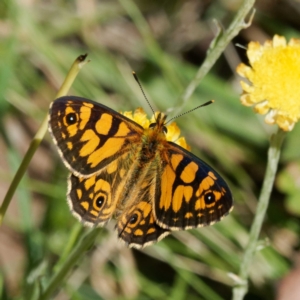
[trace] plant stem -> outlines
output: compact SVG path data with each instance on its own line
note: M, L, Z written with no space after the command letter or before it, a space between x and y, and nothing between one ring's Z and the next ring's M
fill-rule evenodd
M245 19L254 5L255 0L244 0L240 8L232 22L226 30L218 29L221 31L219 33L211 43L207 56L205 60L200 67L198 71L193 79L186 88L181 98L182 105L178 107L174 113L176 115L181 112L183 108L187 103L193 93L202 80L212 67L224 51L228 45L232 40L242 29L246 28L251 25L252 19L254 15L255 11L253 10L248 22L246 24Z
M94 243L97 236L101 228L92 228L83 236L74 249L69 255L64 262L61 263L61 267L59 269L52 277L49 284L39 297L40 300L46 300L50 298L55 290L62 284L63 280L68 274L69 272L79 260L85 253L86 251L90 249Z
M8 207L15 192L15 191L28 167L29 164L34 154L41 142L47 130L48 120L48 116L46 116L36 134L32 140L26 153L12 181L1 205L0 210L0 225L1 227L6 212ZM68 91L75 79L78 73L83 66L87 61L85 61L86 55L81 55L75 60L70 69L63 83L56 96L56 98L67 94Z
M240 268L239 276L239 282L233 289L233 300L239 300L243 299L248 290L248 278L249 272L257 247L259 235L268 206L277 170L280 153L283 140L285 136L285 132L279 129L278 129L277 133L272 136L270 142L270 146L268 152L268 159L265 176L257 207L256 212L252 226L250 232L249 240L243 258Z

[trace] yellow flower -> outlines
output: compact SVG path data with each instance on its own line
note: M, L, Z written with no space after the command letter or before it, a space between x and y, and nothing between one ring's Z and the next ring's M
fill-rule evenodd
M237 73L251 82L240 81L243 89L243 94L241 97L242 104L248 106L254 106L254 110L260 114L266 114L265 121L268 125L277 123L280 128L285 131L291 131L300 117L300 39L291 39L287 45L286 38L275 35L272 41L266 41L263 46L256 42L250 42L247 50L247 54L251 67L242 63L237 68Z
M142 108L137 108L133 113L130 111L124 112L123 115L139 124L140 125L144 128L148 128L150 124L150 120L148 119L146 114Z
M124 112L123 115L139 124L140 125L144 128L148 128L151 123L155 123L155 118L153 115L151 119L148 119L146 114L142 108L137 108L133 113L130 111ZM186 143L186 141L184 137L180 137L180 130L178 126L177 126L175 122L166 125L167 129L166 139L175 143L188 150L190 150L190 146ZM158 112L157 113L156 111L155 116L157 116Z

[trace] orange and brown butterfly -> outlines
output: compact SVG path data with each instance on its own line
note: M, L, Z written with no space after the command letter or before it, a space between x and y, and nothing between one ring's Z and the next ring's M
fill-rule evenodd
M166 126L166 115L157 112L150 122L141 109L136 110L134 114L130 113L121 114L99 103L83 98L72 96L57 98L51 105L49 113L49 130L51 134L65 165L71 173L68 180L68 189L67 196L71 211L80 221L89 226L102 226L114 216L117 222L118 235L128 246L137 248L144 247L162 239L172 231L181 230L210 225L222 219L231 209L233 205L232 195L228 186L219 174L204 162L187 150L185 139L179 138L179 130L174 122Z

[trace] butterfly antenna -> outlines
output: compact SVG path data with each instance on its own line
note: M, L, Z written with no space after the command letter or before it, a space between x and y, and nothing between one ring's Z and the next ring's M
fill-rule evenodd
M211 100L194 108L178 115L176 116L175 116L166 122L165 125L171 121L182 116L191 112L201 107L203 107L211 104L214 103L214 100Z
M153 113L153 114L155 118L155 113L152 106L151 105L147 97L146 96L146 95L138 78L135 72L133 71L132 73L134 77L134 78L138 84L144 96L144 97L146 100Z

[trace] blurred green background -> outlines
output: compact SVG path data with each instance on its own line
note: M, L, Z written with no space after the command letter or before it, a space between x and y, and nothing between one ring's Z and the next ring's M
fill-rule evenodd
M0 190L3 197L33 137L46 114L49 106L75 58L86 52L91 62L83 68L72 87L71 94L96 100L118 111L132 110L140 106L151 115L150 110L131 72L136 71L151 103L159 110L170 112L182 104L179 99L204 59L210 43L217 31L216 20L225 28L229 25L241 4L239 0L224 1L192 0L146 1L48 0L2 0L0 6ZM255 211L256 203L264 175L269 137L277 128L265 124L263 116L255 115L251 108L244 107L239 103L240 87L235 68L242 61L247 62L244 46L251 40L263 42L277 33L286 37L299 37L300 19L300 1L269 1L256 2L256 13L252 25L235 38L195 92L183 111L215 98L215 104L191 113L176 120L194 153L217 169L229 183L235 199L235 207L232 213L221 222L211 227L175 233L157 244L139 251L128 249L117 240L113 221L101 231L96 245L87 253L53 296L55 300L70 299L230 299L233 281L227 273L237 273ZM83 230L69 211L66 201L66 182L67 172L48 133L36 154L11 203L0 231L0 299L31 299L38 286L46 286L53 272L53 266L69 254L68 242ZM300 207L299 202L300 178L299 125L285 139L279 171L261 236L264 245L252 264L250 290L246 299L274 299L290 276L296 276L299 257Z

